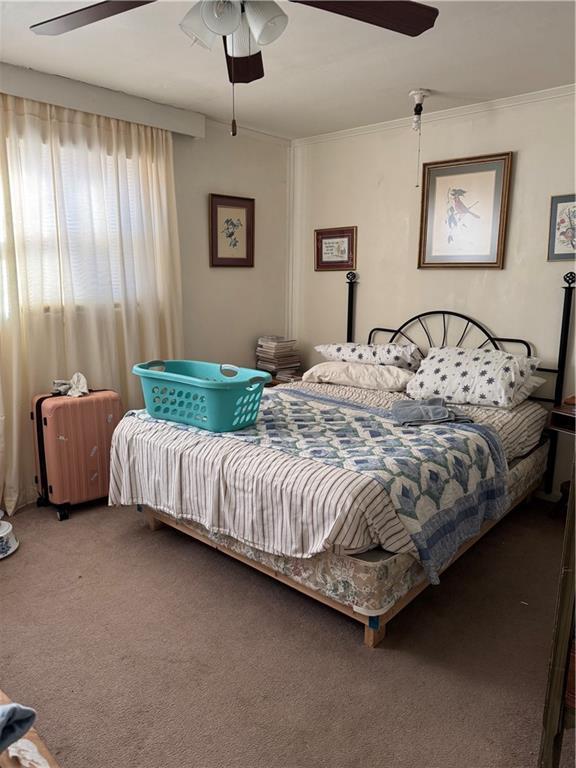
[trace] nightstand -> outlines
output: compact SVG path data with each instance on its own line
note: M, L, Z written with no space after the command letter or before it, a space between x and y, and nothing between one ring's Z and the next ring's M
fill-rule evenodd
M553 407L550 413L549 423L548 428L555 431L562 432L574 435L575 433L576 421L576 410L575 406L563 405Z
M574 436L576 432L576 406L563 404L552 408L549 418L548 429L554 432L569 434ZM568 507L568 502L571 484L571 480L566 480L560 485L561 498L554 507L554 514L565 514Z

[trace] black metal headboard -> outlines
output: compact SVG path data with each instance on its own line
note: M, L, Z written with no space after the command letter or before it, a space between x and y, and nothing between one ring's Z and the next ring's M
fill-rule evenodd
M484 348L489 345L496 349L502 349L502 344L514 344L522 346L528 355L533 355L532 346L527 340L494 336L486 326L464 314L448 310L437 310L417 314L395 329L379 327L371 329L368 338L368 343L373 343L378 333L390 333L389 342L402 339L409 343L415 343L424 357L426 347L460 346L466 341L466 347ZM570 271L564 275L564 300L558 350L557 367L540 367L538 371L553 374L556 378L553 398L532 396L533 399L559 406L562 402L567 359L572 301L576 273ZM354 272L348 272L346 276L348 288L347 341L352 343L354 334L354 309L355 289L359 276ZM545 489L548 494L552 490L557 443L557 433L552 430L549 434L550 445L548 455ZM441 339L436 342L433 330L442 333ZM424 343L418 343L417 334L421 337ZM436 322L436 328L431 328Z
M464 314L449 310L435 310L421 313L412 317L397 328L376 327L370 330L367 343L373 343L379 333L389 333L388 341L392 342L401 340L416 344L422 356L426 355L427 347L462 346L483 348L489 345L496 349L503 349L505 345L516 345L522 347L528 356L533 354L532 344L524 339L494 336L488 328L478 321ZM563 389L567 358L572 298L576 274L571 272L564 275L564 297L562 319L558 351L557 367L540 367L538 371L556 375L554 397L532 397L540 401L560 405L563 397ZM346 276L349 291L348 296L347 341L353 341L354 308L354 291L359 279L357 273L349 272Z
M368 339L368 343L373 343L377 334L381 332L391 333L389 341L394 342L400 338L417 345L421 355L425 357L425 353L415 338L416 334L410 329L414 326L419 331L424 333L428 347L460 346L476 332L478 344L474 343L466 346L474 346L481 349L489 345L496 349L501 349L500 345L506 343L517 344L525 348L527 355L532 355L532 346L526 340L493 336L489 330L479 322L464 314L447 310L436 310L418 314L406 321L397 329L382 328L378 327L371 330ZM437 329L432 326L432 319L441 320L441 327ZM442 340L434 340L436 330L442 331Z

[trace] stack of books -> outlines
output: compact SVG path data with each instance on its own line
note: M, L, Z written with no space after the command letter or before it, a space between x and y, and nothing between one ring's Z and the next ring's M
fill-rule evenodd
M299 377L299 373L301 361L296 345L296 340L292 340L279 336L261 336L258 340L256 351L256 368L270 372L279 380L288 381Z

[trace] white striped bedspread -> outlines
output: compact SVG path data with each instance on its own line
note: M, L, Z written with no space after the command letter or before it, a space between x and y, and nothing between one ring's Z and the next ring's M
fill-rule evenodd
M271 554L306 558L325 551L352 555L379 546L391 552L406 552L421 560L432 581L437 581L437 573L464 539L474 535L485 518L502 514L505 504L502 476L505 460L492 455L502 451L492 429L482 437L483 426L453 425L406 429L391 425L381 407L396 396L380 393L379 407L358 404L360 390L336 387L324 394L326 385L303 384L266 390L256 426L233 433L214 434L196 428L153 419L144 411L129 412L114 432L111 456L110 505L146 504L178 519L194 521ZM428 468L425 489L413 469L421 465ZM455 528L454 536L438 536L438 530ZM437 540L433 548L428 546L431 539ZM369 401L375 394L363 393Z

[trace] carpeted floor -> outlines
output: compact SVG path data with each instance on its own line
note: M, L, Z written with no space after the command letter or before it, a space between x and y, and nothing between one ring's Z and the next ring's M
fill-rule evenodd
M544 505L536 503L514 511L444 575L440 587L431 587L394 619L382 648L371 651L362 646L362 630L355 622L170 529L148 532L142 516L130 509L86 508L59 524L52 509L32 509L14 518L21 550L0 563L0 687L13 698L38 708L38 728L64 768L383 768L528 768L536 765L564 522L549 516Z

